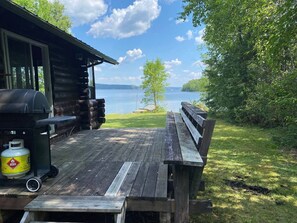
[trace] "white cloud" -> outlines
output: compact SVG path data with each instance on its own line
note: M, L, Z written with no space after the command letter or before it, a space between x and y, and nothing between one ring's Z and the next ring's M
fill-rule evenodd
M185 19L178 19L176 20L175 21L175 22L177 25L183 23L188 22L188 19L183 20Z
M189 40L191 40L193 37L193 32L190 30L188 30L186 34Z
M194 79L198 79L202 77L202 72L190 72L188 75L189 78Z
M95 72L101 72L102 70L103 69L99 66L95 66L94 69Z
M135 60L144 56L141 49L138 48L138 49L129 50L127 51L127 55Z
M175 37L176 40L180 42L181 42L185 40L185 38L181 36L179 36Z
M127 51L125 56L119 57L118 62L121 63L125 61L129 61L131 62L141 58L145 56L142 51L142 50L138 48L138 49L129 50Z
M105 14L107 12L108 6L109 5L105 4L104 0L82 0L84 1L78 0L59 0L65 7L65 14L69 16L70 17L73 24L73 26L77 26L87 24L93 22L101 16Z
M204 44L204 39L203 39L205 31L205 29L200 30L198 33L198 35L199 36L195 37L195 42L199 45Z
M158 0L135 0L131 6L130 4L127 8L119 9L113 9L112 14L106 17L102 20L92 24L90 30L87 32L94 37L111 37L117 39L126 38L134 36L140 35L147 31L151 26L152 21L156 19L160 15L161 8L158 4Z
M164 62L165 68L167 70L171 69L173 66L176 66L181 64L182 62L178 59L176 58L175 60L167 61Z
M196 66L202 68L203 68L207 65L205 63L199 60L196 61L191 65Z
M139 85L141 82L141 76L132 76L124 75L122 76L107 76L109 77L103 76L96 76L96 83L116 84L121 84L126 83Z
M191 40L193 37L193 31L192 30L188 30L185 35L186 35L186 38L184 36L179 36L175 37L176 40L180 42L182 42L186 40L187 37L188 40Z
M119 64L123 62L126 58L126 56L122 57L119 57L118 62Z

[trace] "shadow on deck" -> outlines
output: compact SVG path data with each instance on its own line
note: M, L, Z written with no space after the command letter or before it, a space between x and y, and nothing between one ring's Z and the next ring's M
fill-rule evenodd
M24 186L16 185L12 187L6 186L1 186L0 191L0 209L18 209L22 210L26 204L37 197L42 200L61 197L64 201L71 197L72 198L82 199L84 197L90 198L97 197L124 197L127 210L138 211L155 211L159 212L164 211L168 211L168 207L163 207L163 203L168 199L168 165L163 164L165 141L164 143L165 129L135 129L112 129L88 130L79 132L61 141L51 144L52 164L59 168L59 173L57 177L47 179L37 193L29 193ZM35 207L28 207L32 211ZM62 211L57 209L50 211Z

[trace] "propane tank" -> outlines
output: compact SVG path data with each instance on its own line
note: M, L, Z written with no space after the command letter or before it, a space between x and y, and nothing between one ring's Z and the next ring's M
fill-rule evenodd
M5 150L1 153L1 168L2 174L10 179L19 178L25 175L30 169L30 152L28 149L24 148L24 143L22 139L13 139L15 140L9 142L9 148Z

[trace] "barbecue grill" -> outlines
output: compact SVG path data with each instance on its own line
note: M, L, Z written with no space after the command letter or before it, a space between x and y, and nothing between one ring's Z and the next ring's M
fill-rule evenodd
M12 174L4 174L4 171L0 171L0 184L9 184L24 183L30 192L37 192L41 187L43 182L49 177L56 177L59 171L56 167L51 164L50 143L49 137L50 135L50 124L57 124L63 122L67 122L75 120L75 116L58 116L50 118L49 119L50 107L46 98L41 92L29 89L0 89L0 151L3 155L7 150L7 145L12 146L18 144L17 146L23 146L29 150L30 155L24 154L29 157L30 169L26 174L13 173L14 170L20 162L12 155L11 160L3 162L3 160L7 160L7 157L1 157L1 169L10 168Z

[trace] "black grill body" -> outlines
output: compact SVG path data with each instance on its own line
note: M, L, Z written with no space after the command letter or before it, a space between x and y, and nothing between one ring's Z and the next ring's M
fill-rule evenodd
M20 182L22 183L26 182L27 189L32 192L36 192L41 186L41 182L45 180L48 177L53 175L52 171L57 172L57 169L51 165L51 160L49 134L50 127L49 124L55 123L58 121L52 118L48 118L50 111L49 105L45 96L40 92L28 89L16 89L10 90L4 89L0 91L0 153L4 150L5 144L14 139L24 139L24 147L30 150L31 171L23 177L19 179L9 179L0 172L0 184L3 184ZM31 191L27 184L31 182L33 178L33 186L40 183L40 187Z

